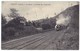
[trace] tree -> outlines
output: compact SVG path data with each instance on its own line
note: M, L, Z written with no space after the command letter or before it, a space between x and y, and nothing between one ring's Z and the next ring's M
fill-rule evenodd
M5 17L2 13L1 18L2 16L2 26L6 24L6 22L7 22Z
M1 28L3 28L2 31L2 40L7 40L12 38L10 37L14 37L16 34L16 32L21 31L25 29L26 19L23 17L17 17L7 23L6 25Z
M44 30L51 29L51 26L48 24L42 24L42 29Z
M19 11L14 8L11 8L10 11L11 13L7 16L14 18L19 17L20 16L18 12Z
M30 27L32 24L32 23L29 19L28 24Z
M36 23L34 22L32 22L32 24L35 28L36 27Z

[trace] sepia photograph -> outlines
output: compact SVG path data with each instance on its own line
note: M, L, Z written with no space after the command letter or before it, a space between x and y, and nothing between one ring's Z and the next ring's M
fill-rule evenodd
M1 13L1 49L4 50L79 50L79 1L2 1L1 4L1 10L2 8Z

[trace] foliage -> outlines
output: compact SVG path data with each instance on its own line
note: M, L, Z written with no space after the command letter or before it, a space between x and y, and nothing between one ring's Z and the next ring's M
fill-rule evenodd
M42 28L43 30L50 29L52 27L48 24L42 24Z
M14 18L19 17L18 9L17 11L15 8L11 8L10 11L11 13L7 16Z
M4 15L1 15L2 19L2 26L6 24L7 20L6 22L6 19Z

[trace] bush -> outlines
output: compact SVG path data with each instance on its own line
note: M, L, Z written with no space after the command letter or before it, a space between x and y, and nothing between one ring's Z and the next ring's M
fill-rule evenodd
M48 24L42 24L42 28L43 30L50 29L52 27Z
M12 36L13 38L16 32L16 29L12 27L9 27L7 28L2 31L2 40L7 40L11 38Z

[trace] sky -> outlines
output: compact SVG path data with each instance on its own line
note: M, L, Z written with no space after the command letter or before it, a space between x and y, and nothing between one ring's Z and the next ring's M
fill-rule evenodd
M39 1L5 1L3 2L2 3L2 11L3 15L5 15L7 19L7 16L10 12L10 8L14 8L19 11L17 12L22 16L23 16L28 20L32 20L30 21L41 19L43 19L47 17L51 18L49 17L54 17L56 12L56 15L65 10L65 9L74 5L77 5L79 3L75 1L51 1L53 2L49 1L41 1L43 2ZM9 21L9 18L8 19Z

